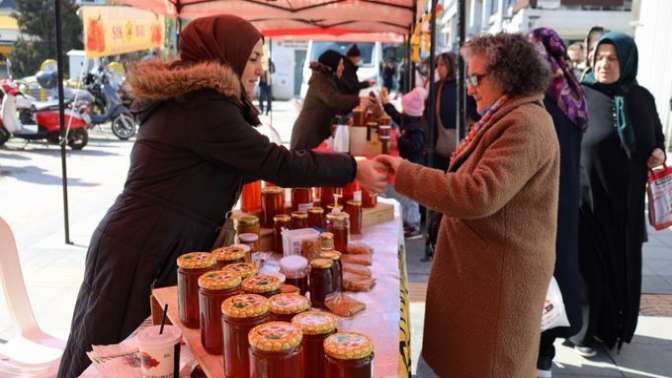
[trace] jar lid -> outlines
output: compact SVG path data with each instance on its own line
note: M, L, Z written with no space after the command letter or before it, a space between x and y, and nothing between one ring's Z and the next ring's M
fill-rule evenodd
M234 244L229 246L218 248L212 251L212 255L216 258L217 261L232 261L239 260L244 258L246 253L249 252L249 247L241 245Z
M305 296L294 293L283 293L272 296L269 300L271 312L275 314L295 314L306 311L310 308L310 301Z
M351 332L340 332L329 336L325 339L324 344L325 353L333 358L343 360L350 360L366 358L373 353L373 343L367 336L359 333Z
M280 292L283 293L300 293L300 289L296 286L291 284L284 283L281 285Z
M253 226L259 224L259 219L257 216L251 215L244 215L246 216L241 216L239 219L239 224L245 225L248 226Z
M374 121L370 121L365 124L368 126L373 127L377 127L378 125L378 123Z
M243 233L238 235L239 240L244 243L252 243L256 242L259 238L258 234L252 233Z
M258 325L250 330L248 337L248 341L251 347L258 350L266 352L284 352L295 348L301 344L303 337L302 331L298 327L288 322L273 321Z
M177 258L177 263L178 267L185 269L202 269L209 268L215 265L216 261L215 256L210 253L206 252L190 252L182 255Z
M275 291L279 289L282 283L279 277L274 275L257 273L244 280L242 283L242 287L246 292L255 293L266 293Z
M304 211L295 211L291 213L291 217L294 218L304 219L308 217L308 213Z
M362 205L361 201L354 200L350 200L346 202L346 204L352 206L356 206L361 207Z
M226 290L235 288L240 286L241 280L240 276L238 273L231 271L218 270L208 272L202 275L198 279L198 283L199 287L210 290Z
M242 280L243 280L251 276L257 272L257 269L255 265L251 263L247 263L241 262L243 263L235 263L225 266L222 270L226 271L230 271L239 274Z
M345 212L341 212L339 213L331 213L327 214L327 219L331 220L344 221L349 219L349 214Z
M273 217L274 222L287 222L291 221L291 217L289 215L285 214L278 214Z
M320 240L320 241L327 240L333 240L334 238L334 234L330 232L323 232L322 234L321 232L319 236Z
M238 294L240 295L235 295L226 299L222 302L221 309L222 314L234 318L253 318L268 313L270 308L268 300L266 297L256 294Z
M311 262L311 266L312 268L323 269L328 269L332 267L333 263L334 262L330 259L324 258L316 258L318 259L313 259Z
M326 258L335 261L340 260L342 255L340 252L333 250L329 251L324 251L319 254L320 259L321 258Z
M292 318L292 323L300 328L304 334L313 335L320 335L330 333L336 330L337 324L337 318L333 315L325 311L306 311L308 312L303 312L296 315Z
M310 209L309 208L308 213L317 213L322 214L324 213L324 209L321 207L314 207Z
M308 265L308 261L305 257L297 255L289 255L291 256L286 256L280 259L280 268L283 273L295 273L304 272Z
M280 187L274 186L270 186L268 187L264 187L261 192L263 194L278 194L283 193L284 189Z

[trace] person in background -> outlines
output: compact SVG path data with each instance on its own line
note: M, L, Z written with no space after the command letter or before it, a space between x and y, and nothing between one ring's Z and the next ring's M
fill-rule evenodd
M319 146L322 141L331 135L332 122L335 115L349 113L361 102L363 107L369 106L370 102L368 96L361 99L357 94L346 92L340 87L343 80L346 57L333 50L327 50L319 57L317 62L310 62L312 74L308 82L308 90L301 110L293 127L290 143L291 149L311 149Z
M268 67L264 71L260 78L259 85L259 97L258 95L259 108L262 114L264 114L264 102L266 102L265 112L266 116L271 111L272 105L272 75L275 71L275 65L269 57L268 62Z
M384 112L388 114L400 130L398 145L400 157L416 164L424 164L424 156L425 134L421 124L428 92L423 88L417 87L402 97L402 112L401 115L390 101L386 91L381 91L380 96ZM402 206L404 236L408 238L420 235L420 228L421 216L418 203L396 192L393 186L388 185L385 190L386 196L397 199Z
M428 207L444 214L427 289L422 356L418 369L418 376L498 378L503 377L530 378L536 376L542 310L554 267L560 160L558 143L552 120L542 103L550 74L548 66L532 44L522 35L502 33L471 38L460 51L468 62L468 94L476 99L477 109L483 115L453 154L448 171L424 167L397 157L382 155L376 158L394 174L394 190Z
M232 15L220 15L192 20L180 35L180 59L172 61L155 60L141 63L129 72L128 83L137 100L134 110L141 124L131 155L130 168L124 188L93 234L86 257L84 277L77 299L72 319L71 330L58 372L58 378L78 377L91 362L85 353L93 346L119 343L132 333L150 314L149 300L152 288L176 285L177 278L176 259L186 252L210 250L227 215L238 200L242 185L247 181L263 179L285 187L341 186L355 179L373 191L382 191L387 181L381 164L370 161L357 161L349 154L330 154L307 151L291 151L272 143L254 128L259 122L251 97L262 72L263 35L248 21Z
M588 111L582 88L575 76L563 41L554 30L544 28L533 29L528 36L531 42L536 44L540 52L550 66L552 77L544 98L544 106L551 115L560 147L560 174L557 225L557 233L555 243L556 257L554 275L561 291L569 326L550 329L542 332L537 364L539 378L550 378L552 374L552 363L555 356L554 342L557 337L568 338L578 333L582 325L581 300L581 278L578 265L578 230L580 187L580 165L581 139L588 122Z
M579 42L575 42L567 47L567 54L569 58L569 63L571 67L573 73L575 77L579 80L582 74L585 69L585 65L586 57L585 59L584 49L583 45Z
M596 45L601 36L607 32L606 29L601 26L592 26L588 32L584 41L585 51L585 68L588 69L592 67L593 57L595 50Z
M390 58L386 60L383 68L383 83L384 87L388 89L388 93L392 92L395 88L394 87L394 80L396 73L396 64L394 58Z
M649 91L637 83L638 51L634 39L620 32L608 32L597 41L591 64L592 70L587 73L583 81L589 114L589 125L581 144L581 197L579 231L579 265L586 284L589 304L588 326L582 341L576 349L585 356L595 355L594 347L602 343L608 348L621 347L623 343L631 341L637 325L640 303L642 276L642 245L647 239L645 219L645 192L648 170L665 162L664 137L654 98Z
M354 44L347 50L346 55L347 59L344 60L344 66L343 77L339 84L341 88L345 93L359 95L360 91L376 84L375 80L360 81L357 75L358 67L361 61L361 53L356 43Z

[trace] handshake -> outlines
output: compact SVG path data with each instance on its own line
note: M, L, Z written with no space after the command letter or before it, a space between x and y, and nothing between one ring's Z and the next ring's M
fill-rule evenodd
M399 157L395 157L388 155L379 155L372 159L367 159L357 160L357 170L356 179L363 188L369 191L379 193L383 192L385 187L388 183L393 184L392 178L396 174L403 159Z

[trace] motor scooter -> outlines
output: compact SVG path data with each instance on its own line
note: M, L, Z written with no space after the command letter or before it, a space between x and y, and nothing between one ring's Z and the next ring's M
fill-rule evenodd
M2 118L2 124L0 128L0 146L4 144L11 136L28 140L38 140L45 139L51 143L58 144L60 140L60 120L58 100L41 102L21 93L16 82L10 79L5 79L0 84L0 89L3 95L0 113ZM73 99L66 99L65 120L67 143L73 150L80 150L85 147L88 142L88 128L90 124L90 118L71 106Z

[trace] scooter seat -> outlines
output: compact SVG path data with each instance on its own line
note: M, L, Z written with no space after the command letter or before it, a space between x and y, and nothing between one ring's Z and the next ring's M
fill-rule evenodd
M60 108L59 107L59 101L60 100L56 99L55 100L43 101L45 102L39 101L33 101L32 104L35 108L36 111L53 110ZM72 99L67 99L64 101L64 105L68 106L67 105L72 102Z

